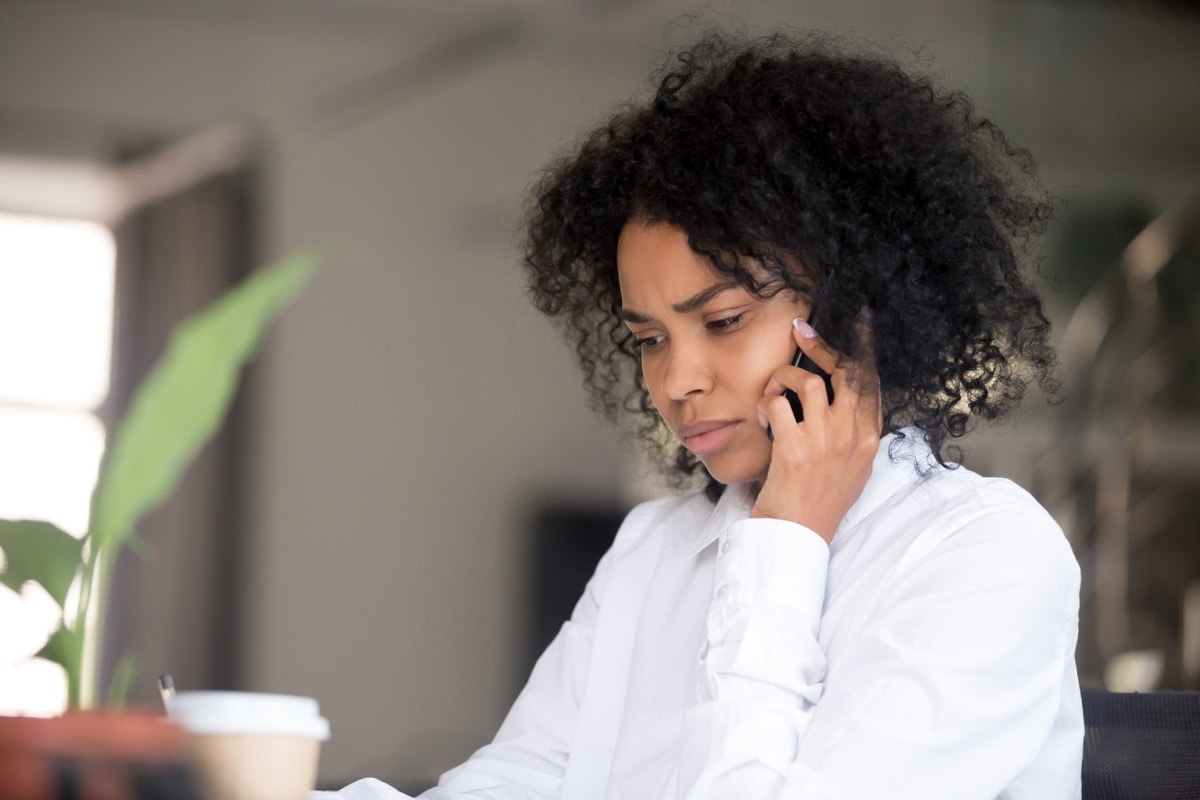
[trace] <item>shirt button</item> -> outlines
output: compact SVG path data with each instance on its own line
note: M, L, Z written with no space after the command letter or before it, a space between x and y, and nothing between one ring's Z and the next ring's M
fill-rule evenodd
M721 544L719 552L722 554L727 554L732 548L732 540L726 539Z
M718 599L725 599L729 593L729 586L726 584L722 584L718 589L716 594Z

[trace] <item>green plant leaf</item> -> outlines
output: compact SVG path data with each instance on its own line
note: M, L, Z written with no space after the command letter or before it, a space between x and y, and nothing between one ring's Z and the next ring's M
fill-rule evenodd
M81 638L77 631L73 631L64 626L60 626L58 630L52 635L45 645L34 657L48 660L63 666L70 675L73 671L77 671L81 652Z
M110 709L124 709L130 686L141 670L133 653L125 652L115 666L110 682L105 706Z
M164 501L196 454L219 427L233 397L243 365L256 351L268 325L309 280L316 266L314 254L301 253L255 273L207 309L178 325L163 357L139 388L112 439L93 499L91 535L99 548L106 548L127 539L141 516Z
M5 571L0 574L0 582L18 592L26 581L34 581L40 584L61 608L64 604L67 594L82 563L82 542L49 522L25 520L18 521L0 520L0 546L6 561Z

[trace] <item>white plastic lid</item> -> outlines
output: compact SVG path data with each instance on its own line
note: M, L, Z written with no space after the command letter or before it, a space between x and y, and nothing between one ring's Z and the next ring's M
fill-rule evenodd
M318 702L313 698L285 695L243 692L205 691L184 691L174 695L171 717L190 733L211 735L248 734L293 736L327 741L330 734L329 722L320 716Z

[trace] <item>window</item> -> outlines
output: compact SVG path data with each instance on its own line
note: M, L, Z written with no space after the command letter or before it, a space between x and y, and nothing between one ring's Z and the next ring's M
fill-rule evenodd
M103 449L105 432L97 411L108 395L111 366L115 248L111 231L96 222L0 213L0 518L48 520L78 537L87 529L88 506ZM0 586L0 713L56 714L65 707L65 681L58 665L31 659L59 623L58 608L36 584L28 584L19 594Z

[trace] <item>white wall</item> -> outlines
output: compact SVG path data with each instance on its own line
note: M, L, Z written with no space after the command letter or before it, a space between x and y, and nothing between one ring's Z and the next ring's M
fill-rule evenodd
M522 512L528 499L554 491L612 498L622 493L627 471L610 434L587 410L567 350L526 304L511 243L523 187L536 168L618 101L641 89L661 35L656 25L683 6L657 2L599 20L559 13L537 18L520 44L426 92L338 127L313 116L317 95L406 54L416 56L457 29L462 20L383 13L381 4L361 3L337 15L315 2L292 14L285 3L261 3L251 12L212 11L204 4L9 2L0 6L0 111L125 130L189 131L227 118L253 121L270 142L265 237L270 255L312 244L347 245L279 326L261 363L261 425L254 448L253 597L248 681L252 688L316 695L335 729L321 767L326 779L372 773L387 777L429 777L459 761L491 734L515 692L524 587ZM741 14L757 27L780 20L889 34L929 47L934 70L978 95L1019 140L1041 153L1050 183L1077 192L1136 189L1169 201L1195 190L1200 115L1194 91L1200 72L1196 19L1166 20L1116 8L1005 2L799 4L741 3Z

